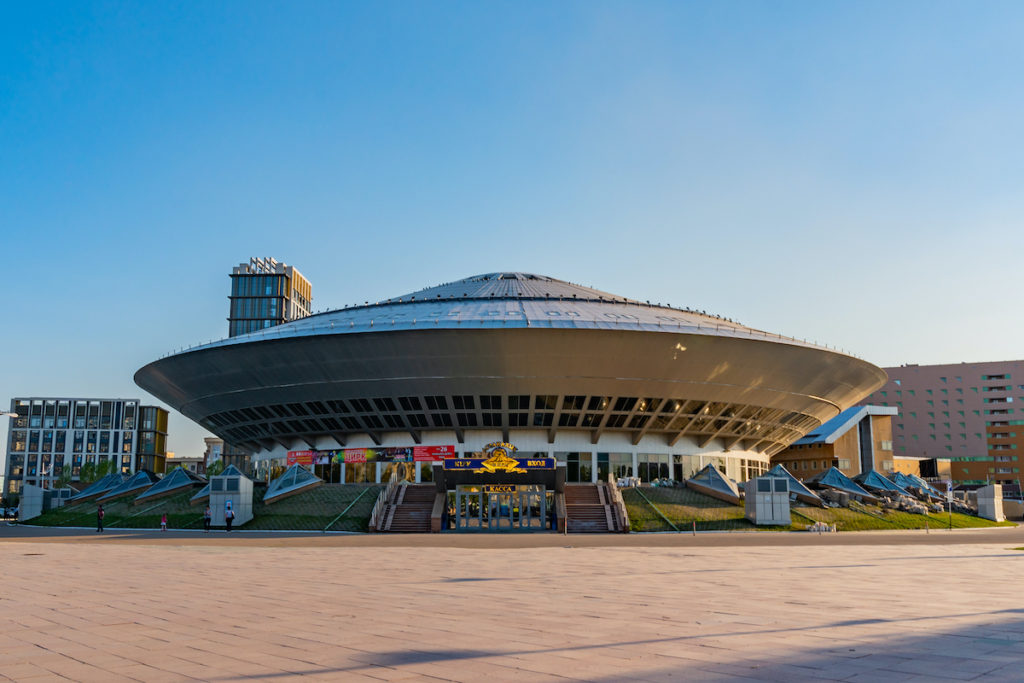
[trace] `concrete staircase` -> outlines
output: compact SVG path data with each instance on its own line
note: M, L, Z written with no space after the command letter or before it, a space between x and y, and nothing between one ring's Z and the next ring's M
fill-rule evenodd
M415 485L399 485L393 504L388 505L383 516L382 532L401 533L431 533L431 515L437 490L433 484Z
M565 489L565 497L567 532L574 533L599 533L620 532L616 520L605 485L601 484L566 484Z

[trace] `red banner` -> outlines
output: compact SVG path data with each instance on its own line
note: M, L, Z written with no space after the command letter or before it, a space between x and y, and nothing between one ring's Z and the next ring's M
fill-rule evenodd
M366 454L366 449L344 449L344 462L349 463L364 463L367 461Z
M307 466L313 466L313 459L316 452L311 450L305 451L288 451L286 462L288 466L296 464Z
M416 446L413 450L414 461L419 462L443 460L445 458L455 458L455 449L454 445L447 445L445 446Z

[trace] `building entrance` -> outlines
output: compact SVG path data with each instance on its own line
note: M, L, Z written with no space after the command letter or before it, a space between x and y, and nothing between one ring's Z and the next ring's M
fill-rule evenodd
M498 485L459 485L452 496L453 500L455 528L459 530L542 530L546 528L547 512L547 501L546 488L542 485Z

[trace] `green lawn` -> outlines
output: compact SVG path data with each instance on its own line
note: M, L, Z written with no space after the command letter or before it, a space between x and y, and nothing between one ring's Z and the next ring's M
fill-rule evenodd
M370 513L382 486L372 485L324 485L295 495L270 505L264 505L262 499L267 487L258 486L254 492L254 519L238 528L248 530L298 530L321 531L330 525L329 531L367 531ZM135 506L131 496L104 504L106 527L159 529L161 516L167 513L169 529L202 529L204 505L193 506L188 503L198 489L193 489ZM96 526L96 501L88 501L50 511L24 523L42 526Z
M833 525L840 531L941 528L948 527L949 517L945 512L923 515L887 510L873 506L861 506L857 508L821 508L795 505L792 509L792 523L789 527L773 526L756 526L745 519L743 507L727 503L686 488L643 487L642 489L624 488L622 492L633 531L674 531L669 522L681 531L692 531L695 522L697 530L802 530L817 521ZM969 515L952 513L953 528L970 528L1000 526L1014 526L1013 522L997 523Z
M266 489L261 487L255 492L254 519L240 528L248 530L322 530L333 522L329 531L347 531L366 532L373 507L383 486L374 484L358 485L326 484L268 505L263 504L262 497ZM335 520L354 500L355 502L342 518Z
M189 500L198 489L191 489L139 505L132 505L134 496L129 496L103 504L105 513L104 527L137 528L159 528L162 513L168 515L168 528L202 528L202 507L193 507L189 505ZM97 503L93 501L87 501L78 504L68 505L46 513L25 523L43 526L95 526Z

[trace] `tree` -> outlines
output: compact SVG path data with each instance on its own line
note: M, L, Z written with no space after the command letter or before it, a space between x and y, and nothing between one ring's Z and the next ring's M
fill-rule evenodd
M96 465L95 474L95 479L98 480L113 472L114 468L114 463L109 460L102 460Z
M62 471L61 475L54 484L55 488L65 488L70 484L71 480L70 468L64 467Z
M96 465L91 462L87 462L81 466L79 478L81 482L86 484L94 482L97 478L96 471Z
M207 477L216 476L222 473L225 468L224 464L222 460L216 460L208 465L206 473Z

